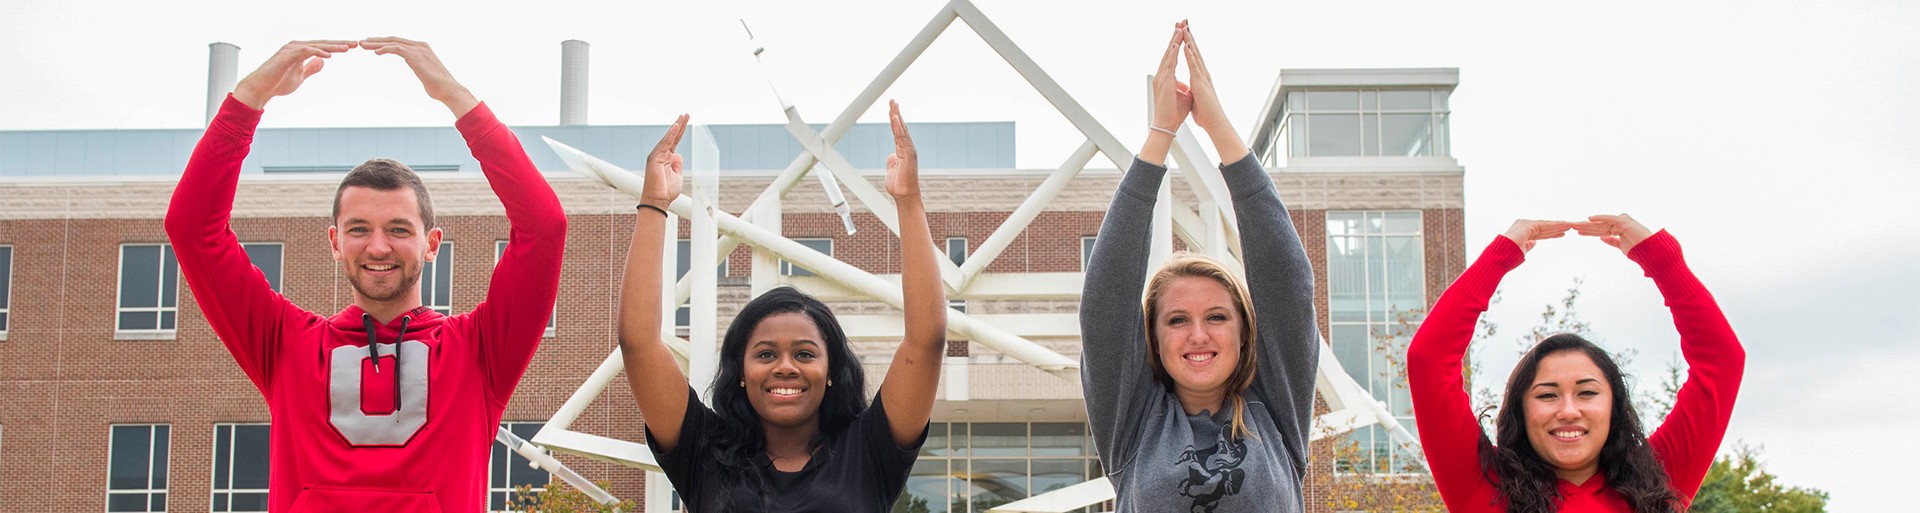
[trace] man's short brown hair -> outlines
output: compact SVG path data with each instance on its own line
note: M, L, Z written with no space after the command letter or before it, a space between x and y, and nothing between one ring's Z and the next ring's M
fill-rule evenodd
M345 189L349 187L363 187L381 191L389 191L398 190L404 187L412 189L416 195L419 212L423 225L421 230L429 230L435 227L434 215L428 192L421 179L411 168L395 160L375 158L367 161L351 170L342 181L335 195L332 212L333 219L337 222L340 214L340 200Z

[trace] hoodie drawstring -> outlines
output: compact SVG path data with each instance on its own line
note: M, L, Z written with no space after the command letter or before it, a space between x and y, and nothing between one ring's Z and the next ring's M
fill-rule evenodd
M396 348L392 356L395 360L392 373L394 382L394 406L397 412L401 405L400 358L400 345L404 342L404 338L411 320L411 315L403 315L394 344ZM377 349L378 338L377 333L378 324L370 314L363 313L362 317L368 340L368 352L372 362L373 371L379 372L379 355Z

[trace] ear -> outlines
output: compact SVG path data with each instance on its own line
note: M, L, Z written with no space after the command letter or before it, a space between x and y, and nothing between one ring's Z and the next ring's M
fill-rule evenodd
M327 229L327 236L329 241L332 258L337 262L343 262L343 253L341 249L337 225L330 225Z
M434 261L437 257L437 253L443 239L444 233L440 228L436 227L428 232L427 237L428 247L425 256L425 261L430 262Z

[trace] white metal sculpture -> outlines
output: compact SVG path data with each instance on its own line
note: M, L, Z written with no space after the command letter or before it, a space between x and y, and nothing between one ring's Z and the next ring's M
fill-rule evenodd
M808 248L779 233L781 201L815 167L839 179L822 183L842 185L897 237L898 225L893 203L832 146L955 20L963 21L1087 138L959 267L942 257L942 278L953 299L1078 298L1081 286L1079 273L988 273L984 271L1096 155L1102 155L1117 168L1125 170L1134 155L968 0L951 0L823 131L814 131L791 105L781 103L788 131L804 148L739 217L720 210L696 188L670 205L672 215L688 218L693 226L690 261L718 264L742 242L753 246L752 290L756 295L782 280L777 263L783 259L808 270L855 296L902 308L904 300L899 284ZM1172 238L1178 235L1191 251L1203 253L1239 268L1238 228L1223 179L1190 130L1180 128L1172 153L1174 165L1197 200L1190 205L1171 194L1172 181L1163 182L1152 228L1156 251L1150 263L1162 262L1172 253ZM559 409L532 441L549 449L656 472L660 469L643 444L574 431L570 426L621 370L621 356L616 348ZM662 272L675 286L663 292L663 316L691 300L694 314L686 341L669 332L662 335L696 384L710 378L715 345L714 299L718 290L712 273L692 272L680 279L670 264ZM1337 435L1378 422L1405 443L1417 444L1385 407L1348 376L1323 341L1316 391L1333 411L1314 420L1313 439ZM996 323L956 311L947 313L950 332L1066 380L1078 383L1079 361L1046 348L1022 336L1016 322ZM994 508L1006 512L1065 512L1113 499L1113 487L1102 478ZM638 198L644 177L554 140L545 139L570 168ZM848 322L849 337L861 338L859 323ZM664 247L673 252L676 244L670 231ZM694 169L695 181L712 170Z

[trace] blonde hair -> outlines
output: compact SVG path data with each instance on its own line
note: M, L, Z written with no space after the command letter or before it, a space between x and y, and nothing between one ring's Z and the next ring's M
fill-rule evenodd
M1235 407L1228 431L1230 438L1236 440L1252 433L1246 426L1245 413L1246 407L1245 392L1251 385L1257 369L1256 332L1255 313L1248 289L1239 276L1214 259L1200 254L1181 252L1176 254L1156 271L1148 283L1143 301L1143 312L1149 355L1147 359L1155 377L1161 384L1171 386L1171 379L1159 359L1159 342L1155 334L1156 310L1168 284L1177 278L1194 277L1212 279L1230 291L1235 306L1240 314L1241 336L1238 364L1226 382L1226 400Z

